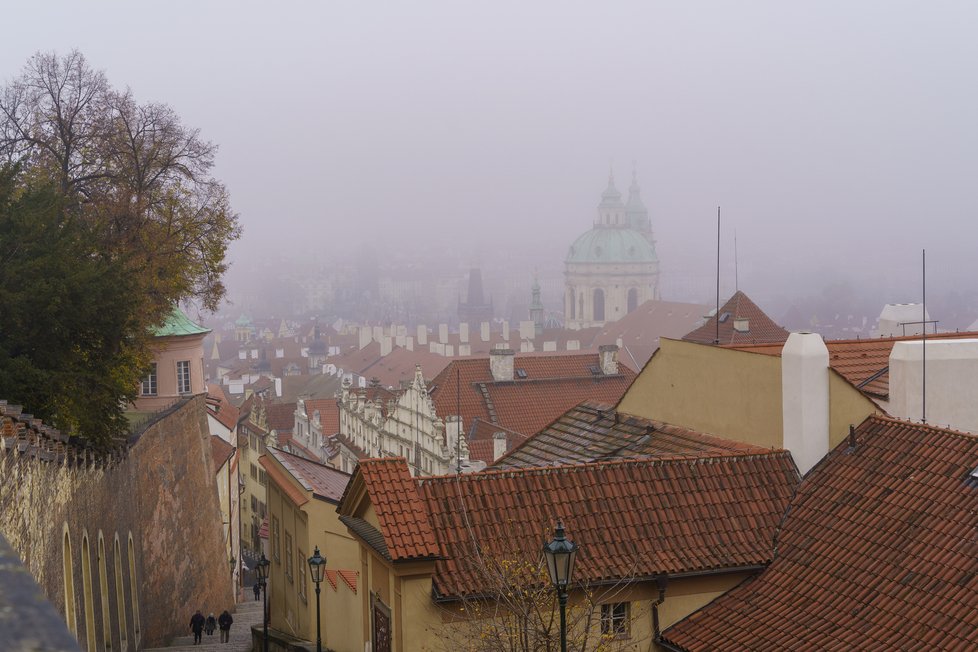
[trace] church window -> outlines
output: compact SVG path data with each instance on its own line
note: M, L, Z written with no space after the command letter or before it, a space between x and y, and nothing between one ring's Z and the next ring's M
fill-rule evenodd
M593 307L593 318L597 321L603 321L605 318L605 308L604 293L602 289L599 288L594 290Z
M636 288L629 288L627 295L627 312L629 313L637 308L638 294Z

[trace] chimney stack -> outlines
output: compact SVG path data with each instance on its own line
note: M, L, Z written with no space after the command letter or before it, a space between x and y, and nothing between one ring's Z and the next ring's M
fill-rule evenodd
M799 470L803 475L829 452L829 356L828 351L820 335L812 333L791 333L782 351L783 446L790 451Z
M618 356L619 346L613 345L603 345L599 346L599 355L601 372L605 375L615 375L619 373L618 364Z
M495 349L490 352L490 368L494 381L512 381L514 377L514 362L515 354L512 349Z
M423 324L417 326L417 333L416 342L419 347L427 346L428 342L427 337L427 327Z
M505 433L500 431L493 434L493 462L494 462L503 456L507 451L507 442Z

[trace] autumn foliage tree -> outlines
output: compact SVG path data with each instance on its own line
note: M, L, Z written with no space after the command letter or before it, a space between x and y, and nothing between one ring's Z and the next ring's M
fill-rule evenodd
M18 286L45 289L45 274L58 273L58 266L46 256L44 239L34 239L29 253L15 242L20 233L66 234L47 243L63 257L73 288L57 297L57 307L91 316L89 306L105 308L84 338L58 324L68 314L44 309L30 319L49 320L49 324L25 323L23 332L0 330L0 355L16 351L20 378L0 386L0 397L24 402L28 409L62 427L101 441L120 433L124 425L118 405L134 392L147 364L147 335L178 302L193 302L206 309L216 309L226 292L222 281L228 244L241 234L225 186L211 175L217 146L202 139L198 131L183 125L173 109L160 103L139 104L128 90L113 89L103 73L90 67L78 51L64 56L39 52L28 61L21 74L0 90L0 165L4 166L6 232L0 235L0 255L4 256L0 284L16 296ZM41 356L43 349L74 350L72 373L104 372L112 380L95 393L83 383L73 386ZM85 391L86 404L71 405L66 395ZM89 410L110 416L102 426L83 414ZM0 300L0 314L10 307ZM11 395L11 386L22 388Z

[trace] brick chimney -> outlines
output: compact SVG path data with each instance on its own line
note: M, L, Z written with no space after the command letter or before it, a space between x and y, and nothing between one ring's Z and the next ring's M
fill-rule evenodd
M618 356L619 346L613 345L603 345L599 346L599 355L601 372L605 375L615 375L619 373L618 364Z
M494 381L512 381L514 377L514 360L515 354L512 349L495 349L490 352L490 368Z

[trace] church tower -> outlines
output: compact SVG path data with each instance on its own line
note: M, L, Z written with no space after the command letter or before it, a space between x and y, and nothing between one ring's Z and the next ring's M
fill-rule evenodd
M565 325L572 329L587 328L618 320L647 300L658 298L658 281L659 267L648 212L641 199L637 178L634 173L627 206L622 202L621 194L615 186L613 175L609 175L608 185L602 194L593 228L577 238L571 246L565 260Z
M544 307L541 300L541 289L537 278L535 275L531 291L531 302L529 310L529 318L533 321L535 336L538 337L542 335L544 328Z

